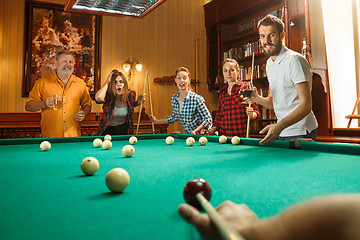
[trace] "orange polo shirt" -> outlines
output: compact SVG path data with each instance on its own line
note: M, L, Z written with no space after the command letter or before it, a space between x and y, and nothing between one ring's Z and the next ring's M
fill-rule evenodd
M64 90L64 85L61 80L57 77L56 73L53 74L36 81L34 86L29 94L29 101L42 101L47 98L51 98L56 94L63 95L63 106L62 110L55 110L52 108L46 108L42 109L41 118L41 129L42 137L72 137L81 136L80 122L75 119L75 115L79 110L80 105L83 109L86 105L91 107L92 104L88 89L84 81L73 75L70 78L65 89Z

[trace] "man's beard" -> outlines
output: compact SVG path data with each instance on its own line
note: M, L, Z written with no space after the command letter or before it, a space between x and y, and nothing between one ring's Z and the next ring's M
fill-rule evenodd
M265 53L263 54L269 57L273 56L277 56L280 52L282 47L282 43L280 41L274 44L263 44L266 45L274 46L273 50L269 51L266 51L264 47L263 46L264 52L262 53Z

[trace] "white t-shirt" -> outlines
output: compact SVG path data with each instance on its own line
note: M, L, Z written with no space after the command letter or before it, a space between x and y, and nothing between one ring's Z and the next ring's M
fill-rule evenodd
M184 101L179 99L179 113L180 113L183 106Z
M308 81L311 89L312 83L312 74L310 70L310 67L306 59L298 53L283 46L275 61L270 58L267 60L266 69L267 76L272 94L274 111L279 122L280 121L288 116L299 106L300 102L295 86L297 84L303 82ZM294 124L286 128L281 132L280 136L284 137L301 135L305 135L307 130L309 133L316 129L318 125L314 113L311 111L305 118Z
M127 107L117 108L116 106L114 109L113 115L109 121L109 126L117 126L125 123L127 119L127 114L128 112Z

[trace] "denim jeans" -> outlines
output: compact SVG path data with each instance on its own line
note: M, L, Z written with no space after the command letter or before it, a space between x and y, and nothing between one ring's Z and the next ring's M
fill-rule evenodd
M299 138L310 138L314 140L314 141L316 140L317 130L318 129L316 129L309 133L308 130L306 135L289 136L285 137L279 137L280 140L284 140L291 141L295 140Z

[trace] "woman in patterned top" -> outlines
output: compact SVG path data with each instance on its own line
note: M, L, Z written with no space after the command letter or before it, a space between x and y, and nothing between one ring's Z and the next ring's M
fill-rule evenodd
M179 90L179 92L175 94L171 97L171 103L173 112L172 115L166 118L158 120L153 116L150 116L150 120L156 124L161 124L172 123L179 120L186 134L200 134L203 129L211 129L212 121L211 115L205 104L205 101L203 97L193 92L192 91L190 85L190 73L188 69L184 67L180 67L176 72L175 81Z
M103 113L99 127L97 131L97 135L104 135L108 134L113 135L122 135L133 134L133 118L134 108L146 100L144 94L138 97L137 101L135 101L136 96L136 92L128 89L128 85L124 74L115 69L109 74L107 81L95 95L95 101L98 103L103 103Z
M247 104L242 104L243 100L240 94L240 89L242 82L238 81L240 69L237 61L233 59L225 59L222 65L222 69L225 83L224 87L220 90L218 105L218 110L215 117L213 126L210 132L211 135L214 135L217 130L219 135L231 136L246 137L247 120L248 116L252 119L256 119L259 115L259 111L256 103L252 103L250 108Z

